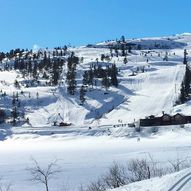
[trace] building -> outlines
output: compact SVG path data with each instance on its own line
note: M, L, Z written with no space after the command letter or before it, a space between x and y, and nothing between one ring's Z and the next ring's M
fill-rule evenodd
M145 118L146 119L140 119L140 126L154 126L171 125L179 125L189 123L191 123L191 116L186 116L182 114L178 113L172 116L168 114L162 113L164 114L160 117L156 117L153 115L150 116Z

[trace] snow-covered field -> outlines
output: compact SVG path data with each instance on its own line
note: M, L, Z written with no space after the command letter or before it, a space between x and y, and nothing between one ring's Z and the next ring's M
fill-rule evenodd
M109 136L105 134L95 136L87 135L85 131L80 134L70 134L65 132L51 135L46 134L39 136L30 131L14 130L16 132L10 138L0 143L0 151L1 155L0 160L0 174L6 182L12 182L12 190L27 190L31 191L36 190L43 190L42 185L33 183L30 181L31 175L25 168L32 166L32 158L36 159L44 169L52 161L56 159L60 170L61 170L50 183L50 187L52 191L62 190L64 184L66 186L74 191L79 189L80 184L86 185L95 180L101 175L106 172L108 167L115 161L124 164L130 159L141 158L147 158L151 155L154 160L158 162L162 165L166 164L168 160L176 160L177 156L178 156L182 159L191 157L191 131L190 124L183 129L174 126L170 127L161 128L158 134L149 134L145 129L145 136L142 136L138 142L136 137L128 138L125 131L119 128L115 130L111 128L112 134ZM145 184L137 183L135 187L130 186L126 187L132 191L136 188L136 190L148 190L155 180L154 180ZM117 135L117 131L120 131L122 137L115 137L112 135ZM171 178L173 183L176 179ZM167 181L169 186L172 184L168 181ZM161 190L157 188L152 190ZM159 184L163 184L160 181Z
M25 124L18 127L2 126L0 133L0 174L5 182L12 184L12 189L15 191L25 190L30 191L39 191L43 190L42 185L30 182L30 173L25 169L33 164L31 158L36 159L42 167L46 167L51 161L57 159L57 163L61 171L55 178L50 181L50 190L55 191L62 190L65 185L73 191L77 191L80 185L86 185L90 182L96 179L106 171L113 161L121 163L126 163L129 159L140 158L146 158L151 155L158 162L165 165L170 160L176 159L177 155L181 158L191 158L191 125L187 124L183 129L177 126L160 127L158 133L153 133L152 129L144 128L140 134L132 128L126 126L113 128L113 125L123 124L127 124L149 115L161 116L162 111L170 114L174 114L178 112L189 115L191 111L190 106L190 101L182 105L176 105L180 91L180 87L185 73L185 65L183 65L183 51L185 47L188 51L188 58L190 58L191 50L191 34L182 34L177 36L161 38L149 38L133 40L144 46L146 50L133 50L131 54L127 57L129 63L125 64L123 62L124 57L113 57L111 61L102 63L107 66L115 63L119 70L119 84L118 88L110 87L107 94L104 94L105 91L99 87L87 93L85 105L81 105L79 101L79 95L69 96L66 91L66 87L65 83L56 87L32 87L28 88L22 87L19 90L14 87L14 79L23 80L18 71L0 71L0 90L5 91L8 96L1 98L0 103L2 108L10 109L11 105L11 97L14 92L18 92L21 103L21 107L30 121L30 125ZM148 190L152 191L167 190L180 178L190 171L190 169L177 173L163 177L132 184L120 189L116 189L116 191L139 191ZM77 66L77 75L80 79L82 72L88 69L90 64L103 54L109 54L110 50L105 47L107 43L99 43L94 48L80 47L71 49L76 55L84 58L84 62ZM51 127L54 121L64 121L68 123L72 123L72 127ZM152 47L158 43L162 46L168 45L168 49L162 49L148 50L149 45ZM66 68L63 68L63 75L62 80L65 81ZM162 61L166 53L168 51L168 61ZM190 183L185 185L184 190L188 190ZM133 71L137 74L132 76ZM21 90L25 94L20 94ZM141 71L144 66L144 72ZM37 100L37 91L39 95ZM99 115L99 119L95 120Z

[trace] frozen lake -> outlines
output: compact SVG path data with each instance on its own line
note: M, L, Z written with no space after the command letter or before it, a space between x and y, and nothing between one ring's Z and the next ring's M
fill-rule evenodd
M55 136L19 135L13 136L4 141L0 142L0 174L4 179L6 181L11 183L13 190L19 191L20 190L34 191L43 190L42 185L33 183L30 180L30 173L25 169L31 166L32 162L32 158L36 159L42 167L46 167L48 163L49 163L57 158L57 163L61 171L50 183L50 187L52 191L62 190L64 184L72 190L77 190L81 183L84 185L96 179L105 172L112 162L117 161L121 163L125 163L130 159L139 157L144 158L148 157L150 155L159 162L164 163L177 157L187 157L191 156L191 141L190 137L191 135L190 131L180 129L176 131L164 131L162 137L160 134L141 139L137 142L137 138L115 138L111 136L69 136L65 137L61 135Z

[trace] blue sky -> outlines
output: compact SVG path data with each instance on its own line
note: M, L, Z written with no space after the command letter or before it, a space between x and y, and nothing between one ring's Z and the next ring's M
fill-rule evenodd
M70 43L73 45L81 45L98 42L103 40L119 38L123 35L128 38L136 37L159 36L168 35L186 32L191 32L191 16L190 12L191 2L190 0L29 0L0 0L0 19L1 23L0 32L0 51L7 51L13 48L32 48L34 44L36 44L42 47L50 47L61 46Z

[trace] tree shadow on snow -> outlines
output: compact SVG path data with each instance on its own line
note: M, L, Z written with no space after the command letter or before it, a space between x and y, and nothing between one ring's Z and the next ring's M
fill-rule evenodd
M84 106L89 112L85 117L85 119L91 119L93 118L98 119L102 117L105 113L109 113L110 112L122 103L124 102L124 96L113 92L108 92L108 94L104 94L104 91L97 91L96 93L94 92L93 94L93 92L87 95L91 100L96 99L96 102L97 100L100 106L100 107L95 106L87 104L88 103L84 104ZM96 97L95 99L95 95L97 95Z

